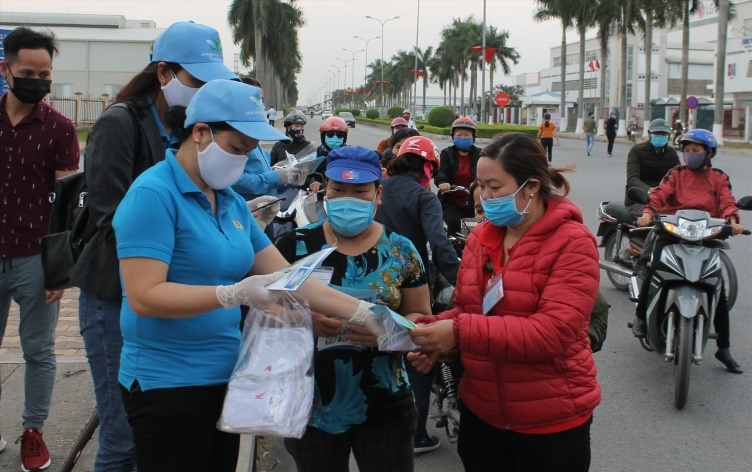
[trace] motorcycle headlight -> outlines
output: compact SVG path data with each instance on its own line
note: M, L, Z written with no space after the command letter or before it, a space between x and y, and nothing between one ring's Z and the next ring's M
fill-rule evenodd
M689 241L699 241L717 236L721 232L722 227L716 226L707 228L707 220L695 221L679 218L677 226L671 223L664 222L663 225L664 230L673 235Z

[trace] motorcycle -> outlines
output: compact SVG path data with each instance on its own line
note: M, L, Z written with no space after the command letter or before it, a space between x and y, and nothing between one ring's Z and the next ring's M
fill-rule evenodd
M651 228L640 228L636 226L636 220L629 213L625 205L615 202L602 202L597 209L597 215L600 222L596 235L601 238L599 246L604 248L604 256L600 261L600 267L605 270L608 278L614 287L620 290L628 291L635 263L641 256L645 239ZM730 247L726 242L719 242L719 257L726 290L729 310L734 306L738 293L738 279L736 271L731 259L726 252Z
M688 396L691 364L701 364L706 343L711 336L711 329L723 286L721 260L723 241L731 235L731 224L723 219L711 218L707 212L688 209L679 211L674 215L660 215L655 218L655 229L661 237L669 239L660 254L653 258L646 313L647 333L646 338L639 338L643 348L649 351L662 352L665 361L674 363L674 406L681 410L686 404ZM649 201L647 192L641 189L631 188L628 193L631 200L645 203ZM752 197L744 197L736 204L739 209L752 211ZM640 288L636 277L631 277L630 292L635 301L638 297ZM749 235L751 231L745 230L743 234Z

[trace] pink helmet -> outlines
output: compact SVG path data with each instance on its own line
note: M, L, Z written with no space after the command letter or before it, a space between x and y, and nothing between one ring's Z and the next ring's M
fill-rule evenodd
M407 127L408 123L405 119L401 117L396 117L398 118L393 119L390 126L393 128L397 126L403 126Z

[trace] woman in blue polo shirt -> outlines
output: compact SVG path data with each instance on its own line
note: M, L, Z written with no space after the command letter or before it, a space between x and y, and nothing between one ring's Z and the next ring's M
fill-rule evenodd
M287 139L266 123L260 89L234 81L220 80L209 82L195 94L187 109L175 106L168 111L168 122L181 139L178 151L168 150L164 160L143 173L130 188L113 218L123 289L121 324L124 339L119 377L128 420L133 432L139 472L174 470L204 472L235 471L240 437L216 430L228 381L240 350L239 304L263 308L275 302L277 296L263 287L280 276L276 272L288 264L259 229L243 198L229 188L242 172L248 152L262 140ZM383 335L376 316L368 310L369 305L311 280L300 291L314 310L322 310Z

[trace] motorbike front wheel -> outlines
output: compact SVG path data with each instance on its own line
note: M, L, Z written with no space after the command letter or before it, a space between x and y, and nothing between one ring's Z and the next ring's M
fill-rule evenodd
M722 266L723 279L726 292L728 310L731 311L737 298L738 290L738 280L736 271L731 259L724 251L720 251L719 254Z
M677 409L682 409L686 405L688 396L690 377L690 370L693 358L694 319L690 319L683 317L680 313L674 312L669 315L674 316L676 326L674 366L674 404Z
M614 262L614 255L618 253L622 248L616 246L618 243L616 236L613 232L606 244L604 255L605 259L610 262ZM607 277L616 288L623 291L627 291L629 287L630 278L607 271ZM623 262L621 265L626 266ZM631 265L629 268L631 271Z

